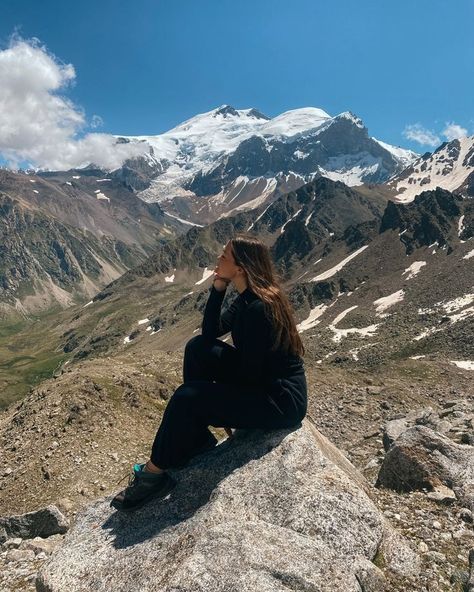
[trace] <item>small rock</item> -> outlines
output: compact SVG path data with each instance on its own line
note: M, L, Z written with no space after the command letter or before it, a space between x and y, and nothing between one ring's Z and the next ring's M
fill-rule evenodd
M12 549L8 551L6 558L7 562L32 561L35 557L35 553L31 550L17 549Z
M364 470L368 470L373 468L378 467L379 464L377 459L372 459L372 460L368 462L364 468Z
M37 555L42 552L48 554L49 554L57 547L61 540L50 539L46 539L39 537L35 537L35 538L25 542L24 548L31 550Z
M462 508L459 514L459 516L464 522L469 523L473 523L473 513L467 508Z
M442 526L440 522L436 520L432 522L432 527L437 530L441 530Z
M48 536L59 533L65 533L69 527L68 521L60 511L52 505L34 512L8 517L0 517L0 542L4 542L9 538L18 538L29 539L38 536L48 537Z
M457 584L459 585L459 589L463 590L467 589L467 587L469 576L468 572L461 570L456 569L451 575L450 578L450 583L453 584Z
M427 497L432 500L436 501L436 502L445 504L449 504L455 501L456 497L454 493L451 489L446 486L441 484L437 486L430 492L428 492Z
M4 548L9 549L19 548L22 542L22 538L14 538L7 540L4 544Z
M426 553L425 552L425 556L437 563L438 563L442 564L446 562L446 557L443 553L435 551L430 551Z
M421 541L418 546L418 549L420 553L427 553L429 549L425 542Z

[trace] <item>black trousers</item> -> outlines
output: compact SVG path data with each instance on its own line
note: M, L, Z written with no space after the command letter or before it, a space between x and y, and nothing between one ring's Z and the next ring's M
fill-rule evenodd
M174 393L168 403L152 447L151 459L154 464L163 469L176 468L186 463L198 449L217 441L207 427L258 428L270 429L291 427L300 423L306 413L306 383L304 374L287 383L278 382L265 393L261 387L236 384L237 360L237 352L235 348L218 339L210 340L199 335L190 339L186 345L184 354L183 375L184 382Z

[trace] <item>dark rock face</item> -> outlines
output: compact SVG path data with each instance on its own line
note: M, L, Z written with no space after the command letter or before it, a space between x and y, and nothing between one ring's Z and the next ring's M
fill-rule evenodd
M397 204L389 202L382 218L380 232L392 229L403 233L402 241L405 245L407 254L411 253L417 248L430 245L437 242L439 246L449 245L452 239L458 240L456 224L462 212L461 208L462 198L445 190L438 188L434 191L427 191L416 197L413 202L406 204Z
M37 536L44 537L48 537L52 535L65 533L69 527L68 519L54 506L49 506L38 511L16 516L0 517L0 543L4 543L7 539L18 537L24 539L30 539Z

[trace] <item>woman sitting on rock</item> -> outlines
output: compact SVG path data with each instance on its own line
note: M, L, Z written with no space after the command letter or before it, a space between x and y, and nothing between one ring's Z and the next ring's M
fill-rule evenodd
M277 280L268 247L250 235L240 234L228 242L219 258L203 317L202 334L191 338L185 346L183 370L184 382L174 393L168 403L152 447L151 458L144 464L136 464L130 485L113 498L111 505L120 510L134 510L154 498L166 496L176 483L166 470L183 467L190 458L215 446L217 441L208 427L224 427L230 436L232 428L255 428L272 429L292 427L299 424L305 416L307 408L307 387L302 358L304 347L297 331L291 306ZM226 311L221 315L221 306L229 283L233 284L239 294ZM230 331L232 335L234 346L217 339Z

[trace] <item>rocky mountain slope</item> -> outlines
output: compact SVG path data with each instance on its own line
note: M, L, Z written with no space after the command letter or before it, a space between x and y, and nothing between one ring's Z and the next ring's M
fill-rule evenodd
M387 185L393 191L394 199L399 202L406 203L412 201L415 196L426 190L433 190L439 187L450 191L472 196L472 174L474 170L474 136L469 136L443 143L432 153L426 153L418 159L411 163L399 174L390 179Z
M80 172L56 173L37 175L0 170L0 231L2 246L0 253L0 313L4 318L15 313L27 315L40 312L54 305L66 306L92 296L105 285L145 259L161 239L179 234L182 224L165 216L159 205L145 203L120 181L104 177L102 170L87 169Z
M122 137L121 141L141 143L148 147L149 153L126 164L128 170L140 169L137 189L142 189L140 196L148 202L158 201L167 212L195 223L209 223L220 217L266 204L317 176L323 176L352 185L359 185L365 182L383 182L410 164L417 157L415 153L388 145L369 136L366 128L359 118L347 111L333 118L321 109L305 108L286 112L272 119L253 109L238 110L227 105L199 115L158 136ZM144 173L145 168L148 172L149 186L143 190Z
M472 201L440 189L423 194L407 205L369 199L340 183L320 179L276 201L258 214L244 213L218 221L203 229L193 228L179 240L162 246L142 265L128 272L95 296L91 304L77 313L73 322L65 322L63 344L77 359L109 353L118 349L132 348L141 356L150 347L180 347L199 327L199 315L204 305L216 256L228 238L238 231L256 232L268 244L296 311L300 331L310 336L310 349L315 360L336 359L345 364L360 363L377 365L387 359L420 355L450 355L454 361L473 360L472 340L474 276L472 238L474 231Z
M181 381L182 352L166 352L152 348L144 358L127 349L110 357L92 359L73 364L58 378L46 381L23 400L0 415L3 472L0 476L0 504L4 515L18 514L54 503L75 523L78 509L86 509L92 501L117 492L133 463L146 458L166 401ZM470 373L442 360L393 360L379 367L344 366L328 359L318 366L307 355L305 360L310 396L309 415L317 426L365 476L372 486L368 491L370 498L398 532L407 538L420 555L423 565L414 578L392 577L388 589L394 592L413 590L421 592L464 590L461 586L469 570L468 555L474 540L471 511L455 498L446 501L431 495L428 489L403 493L374 486L386 454L385 432L392 438L415 423L439 429L458 442L471 433L474 395ZM36 572L48 556L40 554L30 558L24 551L17 554L9 544L0 549L4 590L33 590ZM38 543L25 541L21 549L38 549ZM375 562L379 568L385 569L384 563ZM397 422L398 432L389 425ZM303 332L305 346L310 341ZM405 428L400 425L406 416ZM35 454L30 453L33 441ZM55 539L50 549L59 543ZM105 505L99 501L94 507ZM201 481L203 472L198 468Z

